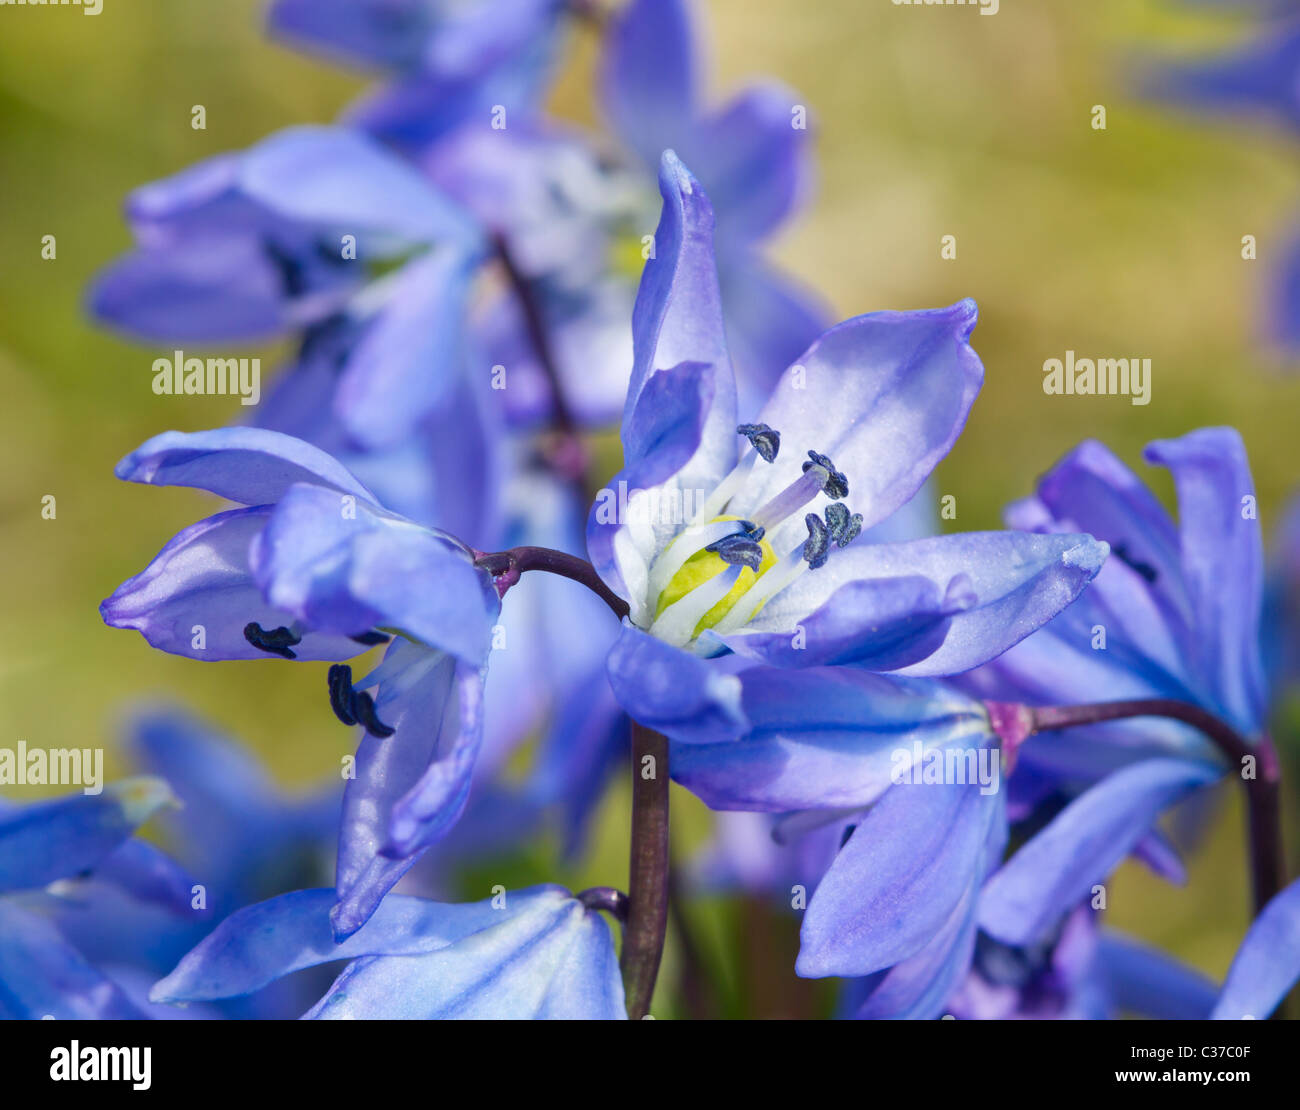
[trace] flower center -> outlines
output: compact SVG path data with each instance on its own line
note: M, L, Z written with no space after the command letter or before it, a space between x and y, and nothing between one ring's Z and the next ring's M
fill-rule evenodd
M843 548L859 534L863 517L851 513L841 500L848 494L848 482L827 456L810 450L799 477L746 519L724 512L745 483L758 461L773 463L780 449L780 433L763 424L746 424L736 430L751 442L751 449L707 499L690 524L662 551L650 569L648 597L654 599L650 634L682 647L711 627L724 634L745 626L769 600L806 570L826 564L832 542ZM780 557L765 537L768 531L812 501L821 492L832 499L823 518L812 512L805 515L808 538Z

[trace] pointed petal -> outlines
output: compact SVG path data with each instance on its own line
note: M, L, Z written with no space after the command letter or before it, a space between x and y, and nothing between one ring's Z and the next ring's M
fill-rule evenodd
M1239 1019L1249 1016L1261 1020L1271 1015L1300 977L1300 880L1286 888L1269 902L1249 929L1230 967L1219 997L1210 1016L1214 1019Z
M1222 776L1222 767L1187 760L1150 759L1114 773L1075 799L1008 861L986 884L980 907L980 926L1007 944L1033 943L1073 906L1088 896L1093 885L1104 880L1168 806Z

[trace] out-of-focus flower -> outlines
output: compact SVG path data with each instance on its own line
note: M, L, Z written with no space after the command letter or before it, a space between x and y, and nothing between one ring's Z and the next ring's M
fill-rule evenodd
M44 802L0 808L0 994L0 1016L7 1018L133 1019L147 1016L117 983L88 960L45 915L43 888L56 883L73 883L93 875L114 884L135 899L153 902L178 913L188 907L191 880L173 860L146 842L131 839L137 828L175 799L164 782L151 778L137 778L107 785L98 795L79 794Z

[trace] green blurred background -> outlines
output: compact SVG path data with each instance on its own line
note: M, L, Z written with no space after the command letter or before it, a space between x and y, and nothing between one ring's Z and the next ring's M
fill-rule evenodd
M988 380L963 438L939 472L938 492L956 494L960 530L997 527L1000 508L1081 437L1101 437L1137 466L1143 443L1209 423L1236 424L1250 448L1266 531L1298 474L1295 418L1300 382L1262 350L1259 309L1278 250L1300 207L1300 147L1266 131L1215 126L1160 111L1132 96L1140 50L1193 52L1225 45L1246 24L1152 0L1005 0L994 18L963 8L900 8L881 0L711 0L703 5L713 98L763 74L796 88L815 118L818 180L810 208L775 246L779 258L844 316L881 308L922 309L973 295L982 313L974 339ZM153 352L95 330L80 308L86 280L129 242L119 207L130 188L293 123L330 120L364 82L265 39L258 0L107 0L96 18L72 8L0 8L0 155L3 159L0 278L4 574L1 745L111 745L122 708L140 696L171 695L245 739L287 784L329 775L352 742L330 713L320 670L270 662L205 665L152 652L140 637L102 627L95 606L119 581L139 570L173 532L210 508L194 491L144 489L114 481L114 461L152 433L213 427L237 416L232 399L156 397L150 390ZM1163 944L1215 975L1222 975L1248 918L1237 799L1178 891L1129 866L1111 888L1112 922ZM1070 348L1082 355L1152 358L1153 402L1140 408L1121 397L1046 397L1040 365ZM612 796L592 856L575 871L550 867L546 843L492 871L492 881L622 882L625 874L625 798ZM790 1012L788 936L727 944L739 907L699 915L706 955L730 982L744 959L773 963L772 999L745 999L750 1012ZM589 122L593 33L582 30L554 95L558 113ZM707 825L697 803L675 791L676 813L688 848ZM1241 237L1258 236L1259 261L1241 260ZM57 236L57 261L41 260L41 236ZM940 237L957 236L958 259L941 260ZM193 104L207 107L207 131L190 129ZM1094 104L1107 106L1108 130L1090 127ZM41 497L57 497L57 519L41 519ZM656 1011L674 1013L677 999L667 991ZM1164 474L1151 472L1154 487L1169 499ZM281 350L259 352L269 370Z

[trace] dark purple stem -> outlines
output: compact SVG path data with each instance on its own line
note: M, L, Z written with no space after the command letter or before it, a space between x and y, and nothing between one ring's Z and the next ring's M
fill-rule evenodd
M550 341L545 321L532 284L518 266L503 235L498 234L494 241L496 253L522 312L531 344L549 385L552 403L552 422L553 440L548 449L549 460L555 469L571 480L578 482L586 471L587 460L579 426L568 403L559 369Z
M626 924L628 916L628 897L619 889L608 887L593 887L580 892L575 896L587 909L607 912L621 923Z
M632 816L629 891L629 914L624 936L621 960L629 1018L642 1019L649 1011L665 941L669 911L669 752L667 738L634 722L632 728Z
M620 621L630 613L628 604L609 589L591 564L583 559L558 550L535 546L521 546L494 553L476 553L475 565L488 571L495 578L498 594L503 596L508 589L517 583L525 571L538 570L561 576L582 584L603 600Z
M1138 699L1072 706L1030 707L991 702L989 711L1000 734L1011 737L1013 747L1026 737L1043 731L1143 716L1157 716L1183 721L1204 733L1241 775L1248 757L1256 764L1254 777L1243 777L1247 796L1252 885L1256 916L1278 892L1285 881L1280 820L1280 768L1274 746L1266 734L1253 745L1215 715L1192 704L1170 699Z

